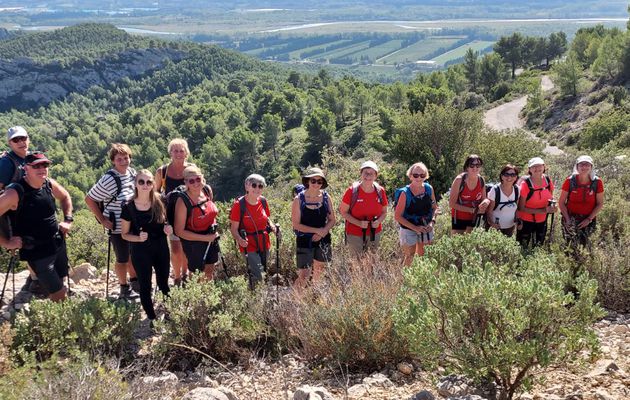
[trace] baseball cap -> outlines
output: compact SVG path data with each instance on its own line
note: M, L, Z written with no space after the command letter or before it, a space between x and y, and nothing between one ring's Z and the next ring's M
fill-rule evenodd
M39 151L36 151L29 154L25 157L25 164L29 165L33 165L43 163L51 163L53 162L49 159L47 157L44 153Z
M361 171L366 168L370 168L377 172L378 174L379 170L378 167L376 163L370 160L363 162L360 167L360 171Z
M545 163L543 159L539 157L535 157L531 159L530 159L528 163L528 168L530 168L536 165L544 165Z
M10 140L14 138L21 137L28 137L28 134L26 130L21 126L14 126L10 128L9 128L7 132L7 140Z
M587 155L582 155L577 158L576 164L578 164L582 162L587 162L593 166L594 164L592 157L591 157Z

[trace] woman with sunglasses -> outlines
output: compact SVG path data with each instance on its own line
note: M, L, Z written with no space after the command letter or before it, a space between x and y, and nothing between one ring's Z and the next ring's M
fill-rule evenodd
M230 212L230 231L241 252L245 255L250 282L250 288L254 288L263 278L263 272L266 272L270 244L269 231L279 234L270 218L270 211L267 201L262 195L263 190L266 185L265 178L257 174L251 174L245 179L244 186L246 194L238 198L233 205Z
M177 198L175 208L175 234L180 237L185 255L188 261L188 268L190 272L203 272L208 280L214 279L214 270L219 258L219 247L218 240L219 236L216 230L216 218L219 210L213 201L212 190L206 182L200 169L195 166L189 166L184 169L183 174L186 190Z
M500 173L500 183L492 187L488 193L488 199L490 203L487 210L486 219L488 226L499 230L506 236L512 236L516 225L516 213L518 205L519 195L519 189L516 184L519 172L518 168L511 164L507 164L502 169Z
M152 268L155 272L157 285L163 295L168 297L169 289L168 285L169 269L169 250L166 236L172 234L172 227L167 223L164 205L154 190L154 179L152 174L148 169L143 169L136 176L133 198L122 206L121 217L121 234L123 239L130 243L131 259L137 274L141 304L148 318L151 322L156 319L156 315L151 297L152 287Z
M324 173L320 168L309 168L302 178L302 183L305 189L296 195L293 201L291 217L293 228L296 234L296 259L298 271L298 277L294 283L296 290L301 291L310 280L315 284L319 281L325 264L331 261L332 254L330 229L334 226L336 221L333 210L333 205L330 197L324 189L328 186Z
M160 192L164 203L168 207L167 200L170 193L178 187L184 184L183 172L186 167L193 164L188 163L187 159L190 153L187 141L181 138L175 138L170 141L167 148L171 161L167 164L163 165L156 170L155 179L155 190ZM183 279L185 281L188 272L186 255L185 257L179 237L173 234L169 236L171 252L171 263L173 267L173 274L175 285L180 285ZM167 219L169 214L167 212ZM173 221L168 222L173 223Z
M583 155L577 158L572 174L564 181L559 199L559 207L562 214L562 223L565 239L572 244L579 244L585 247L588 243L588 238L595 228L597 215L604 205L604 188L602 180L595 175L593 160L589 155Z
M431 244L434 236L433 228L435 223L434 211L438 209L433 188L426 181L429 177L428 169L424 163L418 162L409 167L407 175L412 183L401 189L396 203L394 219L400 224L399 237L404 256L403 265L411 265L414 255L422 256L424 252L424 246Z
M486 197L485 182L483 178L480 174L483 163L482 159L476 154L472 154L467 157L463 167L464 172L458 175L453 182L450 190L449 201L449 205L451 209L452 221L452 234L459 234L471 232L478 222L478 220L485 212L490 202Z
M522 221L517 231L516 238L523 248L534 247L544 244L547 228L547 216L556 212L557 207L553 198L554 185L550 178L545 174L546 170L545 164L543 159L539 157L534 157L528 161L528 176L524 177L520 185L520 197L518 207L518 217Z

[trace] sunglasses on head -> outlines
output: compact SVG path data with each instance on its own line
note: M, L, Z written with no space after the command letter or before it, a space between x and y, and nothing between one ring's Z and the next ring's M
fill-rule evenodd
M324 181L321 179L310 179L310 184L317 184L322 185Z
M426 178L426 174L424 173L413 173L411 174L413 178Z
M145 185L150 186L154 184L153 180L147 179L146 181L143 179L138 179L137 184L141 186L145 186L143 185L147 184Z
M19 136L21 137L16 137L9 140L13 143L18 143L24 141L25 141L29 138L26 136Z
M255 189L256 188L262 189L264 188L264 184L260 183L256 184L258 183L251 183L251 187Z
M31 165L29 166L34 169L40 169L47 168L52 164L48 163L40 163Z
M191 178L187 180L187 183L191 185L197 183L201 183L202 179L200 176L196 176L198 177Z
M503 176L508 177L515 177L518 175L514 172L506 172L502 174Z

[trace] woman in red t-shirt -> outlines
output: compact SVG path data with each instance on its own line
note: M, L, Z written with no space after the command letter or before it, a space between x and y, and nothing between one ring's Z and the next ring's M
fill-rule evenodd
M342 199L339 210L346 223L345 227L346 243L355 254L359 255L368 250L377 248L381 238L382 222L386 218L388 201L385 190L376 182L378 174L378 167L374 161L366 161L360 166L361 179L346 190Z
M203 271L207 279L213 279L215 267L218 261L219 252L218 235L216 231L216 217L218 213L218 209L212 200L212 192L209 186L205 189L207 185L200 169L195 166L189 166L184 169L183 174L186 190L175 202L175 233L181 240L184 253L188 261L188 268L190 272Z
M239 246L241 252L245 254L250 280L250 288L254 288L257 283L263 279L263 272L266 272L266 263L268 258L270 245L269 231L279 234L270 218L270 211L266 200L262 195L263 188L267 185L263 176L256 174L251 174L245 180L244 185L246 194L235 201L230 212L230 232Z
M567 178L562 185L562 189L559 200L559 206L562 216L563 233L568 241L575 241L586 246L588 237L595 228L597 215L604 205L604 189L602 181L595 174L593 161L590 156L584 155L578 158L574 167L572 175Z
M528 176L523 179L520 185L520 192L518 210L517 215L521 222L517 229L517 234L516 238L523 248L528 248L533 238L532 247L544 244L547 228L547 215L557 212L557 207L553 201L553 194L554 186L549 177L545 173L546 170L543 158L536 157L529 160L528 165Z
M483 163L482 159L476 154L472 154L467 157L463 167L464 172L458 175L453 182L450 190L449 205L451 209L452 221L452 234L458 234L467 233L472 231L476 224L477 217L484 214L490 202L486 197L485 184L483 179L480 174Z

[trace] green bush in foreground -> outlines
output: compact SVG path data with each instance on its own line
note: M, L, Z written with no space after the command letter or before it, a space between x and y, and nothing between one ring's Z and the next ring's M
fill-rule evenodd
M490 379L499 385L502 399L512 399L519 387L531 384L533 369L575 359L581 350L595 348L596 339L590 325L603 311L593 303L598 289L596 283L583 275L576 280L579 298L564 292L567 275L556 270L552 256L539 253L526 259L512 251L513 239L504 237L496 232L477 232L471 235L443 239L428 251L426 256L405 271L405 278L396 314L397 328L409 341L412 349L429 365L442 361L450 368L480 381ZM510 258L485 258L475 247L510 253ZM443 257L449 248L459 260L452 262L453 257Z
M206 281L195 274L188 282L185 288L174 288L165 302L166 309L169 316L164 322L165 332L163 336L164 351L175 356L173 344L178 349L186 348L199 350L214 357L226 359L238 354L242 344L254 341L264 330L262 303L255 292L251 292L244 277L236 277L226 281Z
M113 303L100 299L91 298L86 300L70 299L64 302L56 303L49 301L35 301L30 304L30 311L18 315L14 324L15 336L12 344L18 358L22 361L27 360L29 353L33 353L39 360L47 359L54 354L65 356L77 356L80 352L85 352L93 356L102 355L120 355L127 346L134 340L133 335L138 323L139 315L137 306L122 302Z

